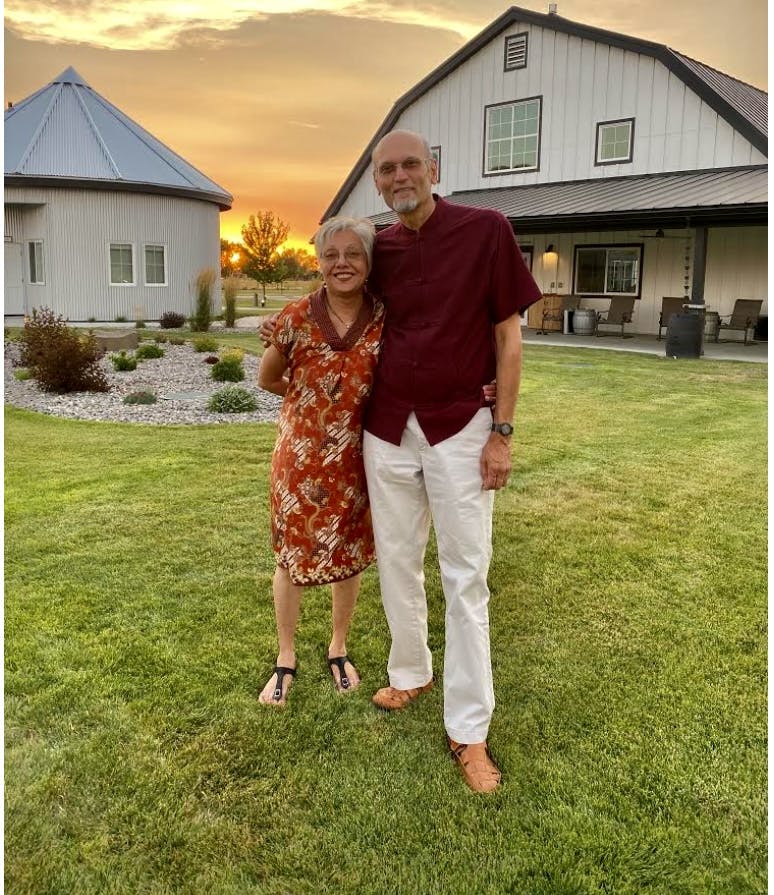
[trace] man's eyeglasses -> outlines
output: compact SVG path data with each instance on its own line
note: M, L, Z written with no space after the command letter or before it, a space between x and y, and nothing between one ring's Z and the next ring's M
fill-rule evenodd
M390 162L381 163L377 168L377 174L381 177L388 177L394 175L400 166L404 172L411 174L417 172L425 164L431 161L431 159L422 159L415 157L409 157L400 162L396 163Z

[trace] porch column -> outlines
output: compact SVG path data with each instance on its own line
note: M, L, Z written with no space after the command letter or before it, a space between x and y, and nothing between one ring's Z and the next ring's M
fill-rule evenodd
M691 297L691 305L704 305L705 277L706 271L707 239L708 229L705 225L704 227L696 227L694 237L693 265L693 271Z

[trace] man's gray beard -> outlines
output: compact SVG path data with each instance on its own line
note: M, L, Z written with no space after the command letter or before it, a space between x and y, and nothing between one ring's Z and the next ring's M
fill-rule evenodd
M394 211L400 214L413 212L419 206L419 200L416 196L400 199L395 201L392 207Z

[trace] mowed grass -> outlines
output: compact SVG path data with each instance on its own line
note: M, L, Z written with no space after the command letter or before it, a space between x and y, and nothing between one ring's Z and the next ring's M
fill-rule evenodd
M275 429L270 425L159 428L64 421L10 409L6 416L6 892L74 895L190 893L285 895L414 895L763 893L766 884L766 366L687 361L527 345L511 486L496 498L491 624L497 706L489 740L505 776L501 791L487 798L468 793L445 749L442 719L443 600L432 545L428 559L429 625L439 687L403 713L381 714L369 700L385 679L388 638L374 569L368 571L348 647L365 680L362 689L345 698L333 693L323 656L329 633L329 591L312 589L305 598L298 637L299 673L287 710L264 708L255 699L275 660L268 512L268 467Z

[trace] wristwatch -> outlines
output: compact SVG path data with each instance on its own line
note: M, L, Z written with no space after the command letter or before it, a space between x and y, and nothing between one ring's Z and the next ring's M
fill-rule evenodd
M514 430L512 425L506 422L500 423L494 423L493 421L491 428L491 432L496 432L504 436L511 436Z

